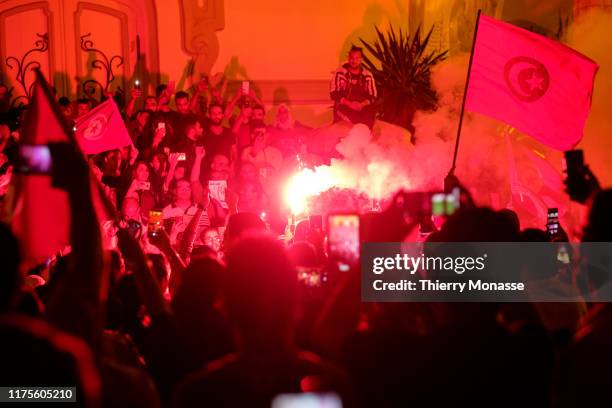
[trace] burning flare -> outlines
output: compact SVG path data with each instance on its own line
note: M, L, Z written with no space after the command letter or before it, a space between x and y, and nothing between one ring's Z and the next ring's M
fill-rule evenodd
M317 195L337 185L338 184L333 176L329 166L319 166L313 170L306 168L295 174L288 180L285 190L285 201L291 210L292 214L297 215L306 212L309 198Z

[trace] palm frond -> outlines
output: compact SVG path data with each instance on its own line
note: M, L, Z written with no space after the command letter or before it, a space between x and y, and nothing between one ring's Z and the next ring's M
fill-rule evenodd
M411 37L409 30L404 31L400 28L396 29L389 22L389 28L386 34L375 26L376 37L371 43L359 38L365 49L364 62L365 67L372 72L380 95L377 105L382 119L410 129L413 116L416 109L428 110L435 109L437 105L437 95L431 84L431 68L447 57L449 51L431 51L429 45L434 29L433 25L423 37L420 25Z

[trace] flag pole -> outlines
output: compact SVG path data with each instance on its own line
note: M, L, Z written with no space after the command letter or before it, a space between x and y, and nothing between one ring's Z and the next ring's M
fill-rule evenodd
M452 164L451 168L444 181L444 188L448 193L454 187L458 185L458 181L454 174L459 146L466 100L469 84L472 65L474 52L477 36L481 12L481 9L478 9L472 44L466 79L465 86L461 108L456 140Z

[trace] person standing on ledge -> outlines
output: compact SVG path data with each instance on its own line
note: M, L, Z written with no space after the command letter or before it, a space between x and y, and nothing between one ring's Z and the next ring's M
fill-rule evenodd
M375 118L375 112L373 104L377 96L376 86L373 75L367 69L362 66L362 62L363 52L362 48L353 45L348 54L348 62L344 63L335 73L330 84L330 93L331 97L334 101L334 122L343 121L355 124L362 123L371 128Z

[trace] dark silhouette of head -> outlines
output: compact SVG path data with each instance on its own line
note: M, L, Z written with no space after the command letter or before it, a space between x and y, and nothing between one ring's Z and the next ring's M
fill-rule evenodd
M524 242L551 242L549 234L545 231L539 229L533 228L527 228L520 233L521 241Z
M227 273L224 280L223 293L224 302L227 312L239 335L239 344L245 349L264 349L275 350L290 345L290 335L295 316L298 299L298 285L296 272L282 244L272 237L262 234L249 234L235 242L227 254Z
M505 208L498 211L498 214L504 217L512 228L517 232L515 233L519 233L520 229L520 220L517 213L513 210Z
M172 309L174 313L176 325L176 335L182 351L178 353L178 365L187 371L199 369L207 363L235 350L231 330L228 323L217 306L220 295L220 281L226 272L224 266L211 257L201 257L194 260L192 256L192 261L182 275L182 279L177 284L177 288L172 300Z
M507 215L504 215L489 208L472 208L468 209L463 209L450 216L441 229L443 241L448 242L517 242L519 232L509 220Z
M557 258L558 247L554 245L538 246L538 251L530 256L520 261L523 269L523 279L527 279L531 280L551 278L558 271ZM546 231L534 228L527 228L520 233L520 239L522 242L539 243L544 243L551 242L551 237Z
M310 228L310 224L308 220L300 220L296 225L293 239L295 243L296 242L303 242L308 240L308 237Z
M225 272L225 268L216 260L211 257L202 257L194 260L190 263L184 272L179 286L172 301L173 309L177 315L182 317L191 316L196 318L211 309L219 293L220 280Z
M157 98L159 98L162 94L162 93L166 91L167 87L167 85L165 84L161 84L156 87L156 93L155 93Z
M118 330L124 331L130 333L133 328L138 326L140 321L139 315L142 308L142 302L135 279L133 274L125 274L120 277L114 286L110 289L106 307L106 313L107 327Z
M265 231L265 223L261 220L257 214L246 212L234 214L229 218L224 237L224 243L226 248L232 245L234 241L247 231L252 230Z

